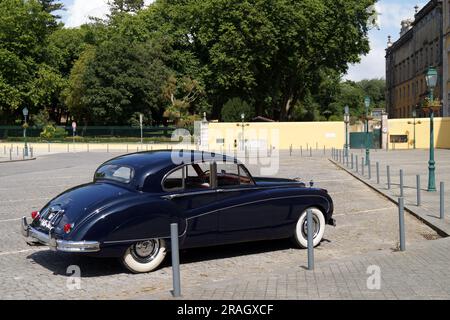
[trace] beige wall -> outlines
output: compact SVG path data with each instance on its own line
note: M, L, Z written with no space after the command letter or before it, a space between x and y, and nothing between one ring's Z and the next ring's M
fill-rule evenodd
M390 137L389 140L389 149L404 149L413 148L414 141L414 126L407 122L413 122L413 119L391 119L389 122L389 135L408 135L409 143L395 144L395 146L390 143ZM437 148L450 148L450 118L434 118L435 146ZM416 125L416 148L428 149L430 142L430 121L428 117L423 119L416 119L416 121L420 121L422 123Z
M289 149L291 145L297 150L301 145L305 150L307 146L320 149L341 148L345 145L345 126L343 122L307 122L293 123L250 123L244 130L244 136L247 141L259 141L259 147L263 147L265 142L269 149L271 145L280 149ZM241 141L242 129L241 124L233 123L209 123L209 148L216 150L234 150L234 140L237 140L238 149ZM413 119L393 119L388 120L389 134L389 149L412 149L414 142L414 126L407 122L413 122ZM434 118L435 136L435 148L450 148L450 118ZM430 122L428 117L423 119L415 119L421 123L416 125L416 147L425 149L429 148L429 142ZM390 143L390 135L408 135L408 143L398 143L394 144ZM219 140L223 139L223 144Z
M328 149L333 148L342 148L345 143L345 126L343 122L287 122L283 123L249 123L244 129L244 136L247 141L247 145L257 145L260 147L266 146L267 148L274 147L278 149L289 149L291 145L296 149L309 147L323 149L324 147ZM209 148L217 150L234 150L234 142L237 141L239 147L242 140L242 126L238 123L209 123Z

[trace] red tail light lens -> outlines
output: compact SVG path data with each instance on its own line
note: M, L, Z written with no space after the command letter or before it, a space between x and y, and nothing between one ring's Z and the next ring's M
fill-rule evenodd
M71 230L73 226L72 224L68 224L64 225L64 231L66 234L70 233Z
M31 214L32 219L35 220L39 218L39 212L37 211L33 211Z

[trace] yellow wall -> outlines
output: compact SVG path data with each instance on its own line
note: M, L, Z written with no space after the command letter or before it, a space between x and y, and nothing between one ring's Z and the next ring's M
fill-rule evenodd
M328 149L333 148L342 148L345 143L345 126L343 122L286 122L284 123L250 123L244 129L244 133L245 139L253 141L262 140L266 141L267 147L272 146L279 149L289 149L291 145L296 149L309 147L323 149L324 147ZM237 140L239 147L241 139L242 128L240 123L209 123L209 148L216 150L234 150L234 140ZM407 122L413 122L413 119L393 119L388 120L389 126L389 149L412 149L414 137L413 132L413 125ZM435 148L450 148L450 118L434 118L435 136ZM429 118L415 120L422 122L416 125L416 148L429 149L429 139L430 125ZM404 135L408 135L408 143L398 143L394 144L390 143L390 135ZM218 139L223 139L225 143L219 143Z
M391 119L389 122L389 135L408 135L409 143L395 144L395 146L390 143L390 137L389 140L389 149L404 149L413 148L414 138L414 128L413 124L408 124L408 122L413 122L413 119ZM450 118L434 118L435 146L437 148L450 148ZM430 140L430 122L429 118L424 118L422 119L416 119L416 122L420 120L421 124L416 124L416 147L420 149L425 149L429 148Z
M345 143L345 124L342 122L286 122L282 123L249 123L244 129L245 140L265 142L268 148L271 146L280 149L289 149L291 145L296 149L309 147L323 149L324 147L328 149L333 148L342 148ZM234 141L237 140L238 144L241 140L242 128L240 123L209 123L209 148L217 150L234 150ZM224 139L224 143L218 143L217 139Z

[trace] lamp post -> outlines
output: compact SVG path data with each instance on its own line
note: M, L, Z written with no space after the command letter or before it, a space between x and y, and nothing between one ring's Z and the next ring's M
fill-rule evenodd
M29 110L25 107L22 111L24 116L25 121L23 127L24 128L23 132L24 142L24 157L28 157L28 149L26 133L27 127L28 127L27 118L29 114Z
M370 161L370 155L369 136L369 110L370 104L371 102L370 97L366 97L365 100L365 109L366 117L365 115L366 125L366 144L366 162L365 160L366 165L369 165Z
M345 105L344 112L345 132L345 157L348 157L349 151L350 145L349 147L348 134L349 128L348 128L350 121L349 107Z
M249 124L244 124L245 120L245 115L243 112L241 115L241 124L238 124L236 125L242 128L241 146L241 151L245 151L245 129L246 125L248 128Z
M413 148L416 149L416 125L423 123L419 120L420 121L416 121L417 114L416 110L413 110L412 112L413 122L409 121L408 124L412 124L413 126L413 136L414 134L413 141Z
M429 100L428 109L430 116L430 146L428 168L429 173L428 188L428 192L436 192L435 175L435 169L434 146L434 97L433 93L437 83L437 76L438 78L437 69L430 67L427 72L426 77L426 83L429 90Z

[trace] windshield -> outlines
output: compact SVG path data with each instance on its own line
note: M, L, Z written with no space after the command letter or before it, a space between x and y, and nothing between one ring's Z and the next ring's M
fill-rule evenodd
M95 175L95 180L111 180L116 181L127 184L131 182L134 173L132 168L124 166L114 165L105 165L98 169Z

